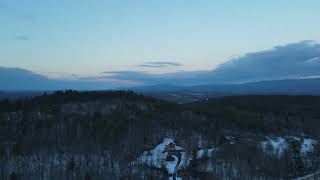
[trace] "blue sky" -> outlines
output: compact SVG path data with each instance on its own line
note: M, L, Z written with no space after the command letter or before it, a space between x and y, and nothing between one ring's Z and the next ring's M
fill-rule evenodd
M234 1L228 0L222 1L206 0L208 1L164 0L159 1L151 0L130 0L124 1L88 0L0 0L0 66L7 67L18 67L54 77L69 77L74 74L78 76L97 76L103 72L118 71L133 71L157 73L165 73L179 71L191 71L210 70L232 58L251 52L261 51L279 45L308 40L320 41L320 25L318 21L320 14L320 0L276 0L260 1L250 0ZM169 65L159 66L160 62L170 62L177 65ZM158 63L157 67L151 67L149 63Z

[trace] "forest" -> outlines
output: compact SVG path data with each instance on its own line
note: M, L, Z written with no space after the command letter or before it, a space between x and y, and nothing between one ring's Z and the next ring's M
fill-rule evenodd
M79 91L67 90L50 93L45 93L39 96L16 99L4 99L0 101L0 179L85 179L166 179L168 175L163 170L141 164L133 163L145 150L151 149L167 137L173 138L178 143L191 155L200 148L219 147L219 151L212 157L199 160L192 160L191 165L179 172L184 179L290 179L314 172L320 169L320 148L318 143L314 143L312 150L306 154L302 154L304 139L311 139L315 142L319 142L320 134L320 96L312 96L254 95L222 97L184 104L180 104L138 94L132 91ZM277 136L285 140L288 148L282 150L281 155L270 150L266 153L260 148L267 138L275 140Z

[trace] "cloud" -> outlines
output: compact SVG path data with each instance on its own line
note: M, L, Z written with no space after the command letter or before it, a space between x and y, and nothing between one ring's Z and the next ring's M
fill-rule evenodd
M141 64L136 66L141 67L153 68L157 68L168 67L163 65L159 65L145 64Z
M23 69L13 68L0 68L0 89L18 89L22 90L39 89L47 90L64 89L104 89L133 86L163 84L186 85L217 84L224 84L261 81L268 80L291 79L307 79L320 77L320 44L310 41L305 41L281 46L277 46L269 50L251 53L232 59L212 70L200 71L181 71L173 73L153 74L136 71L108 71L103 73L103 75L95 77L88 77L69 79L49 79L45 76L34 73ZM169 66L180 66L181 64L169 62L150 62L145 64Z
M249 82L269 80L287 79L309 77L315 77L320 75L320 44L312 41L303 41L301 42L288 44L283 46L277 46L269 50L245 54L245 55L230 60L218 66L217 68L210 71L190 71L173 73L159 74L156 75L132 71L124 71L114 72L111 76L112 78L124 80L131 80L147 84L167 83L180 85L201 84L210 84L233 83Z
M102 79L99 77L92 77L72 79L50 79L46 76L35 73L34 72L19 68L12 68L0 67L0 90L53 90L66 89L89 90L99 90L110 89L124 86L128 86L139 85L137 84L130 84L131 82L124 80L119 80L110 78L108 79L106 78Z
M182 66L182 64L174 62L162 61L158 61L154 62L146 62L137 66L141 67L154 68L160 68L171 67L175 67Z
M306 76L311 76L320 75L320 63L314 63L319 61L317 57L320 57L320 45L312 41L304 41L302 42L289 44L284 46L278 46L270 50L252 53L249 53L243 56L229 61L217 67L212 73L212 78L217 81L232 82L250 81L271 80L275 79L296 78Z
M306 64L310 64L311 65L316 64L320 64L320 57L315 57L310 59L309 59L305 61Z
M9 89L14 89L12 90L21 89L27 89L33 87L36 89L42 85L46 86L47 84L48 86L48 81L46 77L44 76L38 75L30 71L18 68L8 68L0 67L0 89L4 90Z
M13 40L22 41L26 41L30 40L30 37L26 35L17 35L12 37Z

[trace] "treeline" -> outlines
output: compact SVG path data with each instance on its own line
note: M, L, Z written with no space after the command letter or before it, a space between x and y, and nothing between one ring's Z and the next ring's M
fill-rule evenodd
M129 166L144 150L149 149L159 143L166 136L174 137L184 147L188 147L190 151L196 149L200 138L205 147L217 147L225 143L224 136L229 135L235 135L250 133L278 133L303 133L319 137L320 98L311 96L248 96L217 98L207 101L181 105L148 97L129 91L105 91L83 92L68 90L41 95L37 97L14 100L6 100L0 101L0 161L0 179L97 179L104 179L103 175L108 176L108 179L156 179L160 176L158 171L154 172L143 167L138 171ZM255 162L249 162L244 153L242 158L235 156L232 161L240 161L248 164L248 174L254 166ZM267 173L264 169L259 169L255 174ZM287 170L283 172L292 172L296 169ZM253 147L252 152L257 152ZM269 163L275 164L276 160ZM284 165L283 169L289 167ZM273 170L278 172L279 168Z
M69 91L61 91L32 98L19 99L14 101L6 100L1 101L0 126L0 157L1 161L0 168L0 179L80 179L84 178L101 179L106 175L110 179L117 179L128 176L137 176L137 173L127 171L128 164L136 158L144 149L147 142L158 141L151 135L158 131L149 127L149 119L158 107L167 106L163 102L128 91L88 92ZM147 177L152 177L150 173Z
M35 107L39 107L47 105L59 105L71 102L78 102L101 101L111 101L114 99L125 101L133 101L137 100L147 102L152 102L157 101L153 98L144 96L140 94L137 94L132 91L88 91L63 90L57 91L51 93L45 92L41 95L33 97L28 97L16 99L4 98L0 99L0 112L9 112L25 110L29 110Z
M253 95L249 96L236 96L217 98L211 99L207 101L194 103L185 105L185 108L190 110L198 114L206 115L208 121L204 122L204 124L208 124L214 120L215 125L221 128L228 128L232 127L237 129L241 129L246 131L250 131L268 133L275 133L279 134L284 133L304 133L318 137L320 136L320 131L316 128L320 126L320 96L284 96L276 95L260 96Z

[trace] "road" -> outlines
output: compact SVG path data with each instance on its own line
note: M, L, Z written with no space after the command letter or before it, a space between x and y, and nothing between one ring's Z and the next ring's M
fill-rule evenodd
M311 174L307 175L306 176L295 179L296 180L319 180L320 178L320 170L316 172Z

